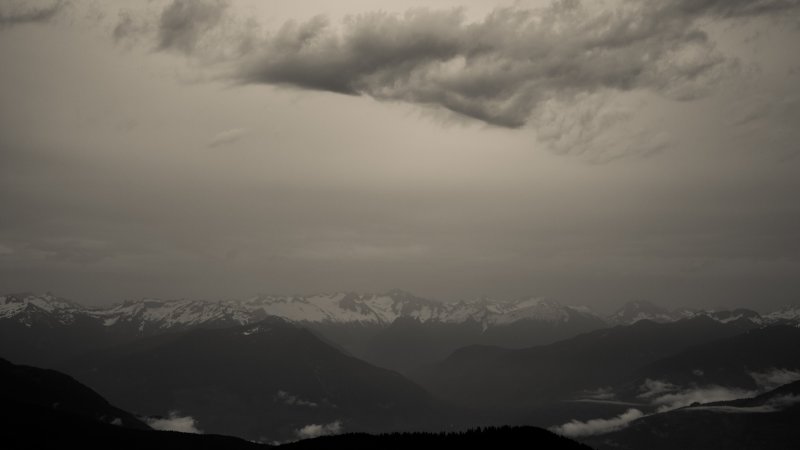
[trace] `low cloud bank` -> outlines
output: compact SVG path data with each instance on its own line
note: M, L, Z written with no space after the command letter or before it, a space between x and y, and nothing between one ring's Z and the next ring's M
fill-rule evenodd
M644 416L644 413L637 409L629 409L624 413L609 419L594 419L584 422L574 420L557 427L551 428L551 431L572 438L574 438L607 433L625 428L629 423Z
M302 399L285 391L279 390L276 395L275 398L276 401L292 406L296 406L317 407L318 403Z
M295 431L296 436L301 439L313 438L322 436L340 434L343 430L343 428L340 421L335 421L327 424L309 424Z
M800 380L800 371L786 369L775 368L762 372L751 372L750 375L755 381L761 390L771 390L783 385L791 383Z
M686 389L660 396L653 399L652 404L658 406L657 412L664 412L698 403L701 404L722 401L728 401L752 397L758 394L756 391L752 391L737 389L732 389L719 386L710 386L702 388Z
M164 431L174 431L186 433L202 434L202 431L197 427L197 423L193 417L189 416L182 416L176 411L171 411L167 418L146 418L145 421L151 428Z

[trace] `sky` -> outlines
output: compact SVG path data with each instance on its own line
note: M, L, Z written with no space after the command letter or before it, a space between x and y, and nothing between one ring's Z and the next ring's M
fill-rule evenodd
M93 305L143 297L217 299L246 297L257 293L298 294L338 291L380 292L396 288L447 301L488 296L504 300L533 295L605 311L631 300L647 300L670 307L750 307L764 312L800 299L800 0L418 1L41 1L1 0L0 15L0 292L47 291Z

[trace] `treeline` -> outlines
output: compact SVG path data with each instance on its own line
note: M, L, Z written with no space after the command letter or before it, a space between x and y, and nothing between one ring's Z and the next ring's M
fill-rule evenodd
M361 433L346 434L309 439L282 445L286 450L308 450L341 448L358 450L363 449L402 449L427 448L432 445L436 448L493 448L514 449L512 448L567 450L586 450L591 448L541 428L501 426L503 427L481 427L462 431L430 433L426 432L410 432L373 435Z

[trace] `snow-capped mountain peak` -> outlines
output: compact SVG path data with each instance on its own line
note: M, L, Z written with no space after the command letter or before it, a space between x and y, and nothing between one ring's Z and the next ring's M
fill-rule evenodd
M83 307L65 299L47 293L40 295L28 293L20 293L0 296L0 319L9 318L15 318L19 322L29 327L37 323L45 323L49 325L60 324L68 325L74 322L76 315L82 311Z
M775 311L763 316L764 320L769 323L793 323L800 326L800 305L787 305Z
M642 320L649 320L657 322L670 322L675 320L675 316L667 310L649 302L641 300L628 302L625 304L613 314L609 318L609 322L613 324L632 324Z
M622 325L629 325L641 320L649 320L663 323L699 317L706 317L721 323L732 323L736 322L758 326L772 323L776 321L753 310L742 308L727 310L709 310L681 308L670 311L661 307L645 301L634 301L626 304L609 317L608 321L613 324ZM799 314L796 320L800 320Z
M259 295L242 300L209 301L193 300L163 300L148 298L137 300L129 300L107 308L86 308L53 296L16 295L3 297L0 301L0 318L17 317L23 307L36 308L46 313L56 312L64 324L78 315L93 320L104 326L147 334L200 326L229 326L254 323L269 317L277 317L298 323L352 324L378 326L386 326L401 318L422 322L455 323L476 322L485 328L506 325L525 320L555 324L567 322L574 316L590 317L599 321L588 309L565 306L551 300L533 297L510 301L483 298L473 301L446 303L419 297L407 292L395 289L384 293L333 293L302 296Z
M422 322L460 324L471 322L479 324L484 329L529 321L556 325L569 323L575 320L590 321L602 326L602 320L585 307L567 306L547 298L531 297L510 301L482 297L475 300L446 303L419 297L407 292L395 289L384 293L333 293L309 295L259 295L242 300L204 301L200 300L162 300L149 298L128 301L106 308L87 308L53 295L16 294L0 296L0 319L10 319L29 327L40 322L49 326L68 325L81 317L110 329L123 329L143 334L149 334L200 326L217 327L252 324L270 317L278 317L294 323L386 326L401 318ZM800 306L787 307L764 316L747 309L712 311L686 309L670 311L645 301L629 302L608 318L608 323L624 325L643 320L666 322L702 316L724 323L734 322L759 326L774 323L800 323Z

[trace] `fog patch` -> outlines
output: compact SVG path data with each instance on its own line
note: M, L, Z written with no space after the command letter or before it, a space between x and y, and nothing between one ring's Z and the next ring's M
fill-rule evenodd
M203 433L197 426L196 420L190 416L182 416L176 411L170 411L167 418L153 417L146 418L145 421L150 427L156 430L167 431L174 431L186 433L201 434Z
M615 394L612 388L608 387L603 388L599 388L595 390L591 390L586 392L584 396L585 399L594 400L612 400L616 398Z
M296 430L295 433L298 438L303 439L313 438L322 436L339 434L344 430L339 420L326 424L310 424Z
M727 413L766 413L779 412L796 404L800 403L800 396L792 395L776 396L768 400L765 404L756 406L732 406L728 405L714 406L704 406L692 408L687 411L698 411L696 410Z
M736 400L755 396L758 392L732 388L728 388L720 386L707 386L709 387L684 389L656 397L651 402L653 405L658 406L657 412L664 412L698 403L701 404L715 402Z
M640 410L631 408L621 415L608 419L594 419L584 422L575 420L556 427L551 428L551 431L567 437L574 438L607 433L625 428L630 422L645 416Z
M318 403L302 399L285 391L279 390L275 396L276 401L284 404L292 406L296 406L317 407Z
M771 390L784 385L800 380L800 371L773 368L773 369L762 372L753 372L749 373L761 390Z
M246 130L242 128L237 128L235 129L231 129L219 132L212 138L208 144L208 148L215 148L219 147L233 144L240 140L246 135Z
M665 393L672 392L678 389L678 386L664 381L648 379L639 387L640 394L636 397L645 399L649 399Z

